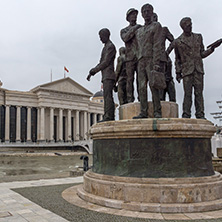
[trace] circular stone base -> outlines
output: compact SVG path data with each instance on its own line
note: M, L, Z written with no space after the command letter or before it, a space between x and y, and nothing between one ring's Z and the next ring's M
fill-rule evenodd
M83 188L78 190L78 194L83 200L103 206L134 211L147 212L163 212L167 213L194 212L201 212L222 209L222 175L213 171L210 141L215 129L212 123L206 120L194 119L162 118L158 119L154 118L149 118L145 119L139 119L114 121L104 122L93 125L90 131L93 141L93 166L92 171L87 172L84 176L84 183Z
M205 219L208 221L211 219L217 219L222 218L222 210L210 211L199 213L161 213L163 212L155 213L136 211L134 211L122 209L117 209L103 206L91 203L87 201L85 201L78 196L77 191L78 189L82 189L82 185L76 185L69 188L68 188L62 192L62 197L71 204L72 204L81 208L101 213L114 215L117 216L121 216L120 218L116 219L112 218L116 221L122 221L123 217L124 217L125 221L129 218L130 222L134 217L136 222L141 220L137 218L145 219L148 220L148 219L157 221L163 220L163 221L167 220L180 221L178 220L184 221L184 220L188 221L194 220L194 221L202 219L201 220L201 221ZM102 217L99 215L101 214L95 214L94 221L96 216L97 215L99 220Z
M78 193L79 197L88 202L107 207L119 209L132 210L130 211L174 213L185 212L201 212L222 209L222 178L221 174L217 173L213 176L192 178L139 178L110 176L98 174L88 171L84 176L84 183L83 188L78 188Z

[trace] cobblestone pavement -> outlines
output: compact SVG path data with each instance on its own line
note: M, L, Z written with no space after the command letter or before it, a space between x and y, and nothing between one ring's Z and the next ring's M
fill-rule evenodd
M72 188L74 184L82 183L82 177L71 178L70 176L66 178L26 181L4 183L0 183L0 222L60 222L68 221L79 222L147 222L161 222L165 221L174 222L180 221L205 222L222 222L222 211L217 211L213 212L192 214L191 218L188 214L185 218L184 214L156 214L156 218L151 214L144 214L140 212L133 212L129 213L117 210L106 208L106 212L101 210L97 211L88 210L85 206L80 207L72 204L62 198L62 191ZM221 215L221 219L211 219L215 216Z

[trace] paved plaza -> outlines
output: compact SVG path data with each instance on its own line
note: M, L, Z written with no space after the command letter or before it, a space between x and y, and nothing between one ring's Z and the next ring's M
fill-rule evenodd
M38 180L28 181L16 182L4 183L0 183L0 222L25 222L29 221L36 222L59 222L68 221L63 218L45 209L25 198L11 189L17 188L30 187L35 187L51 185L68 184L73 183L79 183L83 181L82 177L71 178L54 179Z
M131 221L140 222L145 221L149 222L174 221L193 221L222 222L222 210L218 211L201 213L172 214L150 213L132 212L128 211L111 209L98 206L92 204L88 204L78 198L76 194L76 189L83 181L83 177L66 177L68 178L50 179L42 179L38 180L0 183L0 222L52 222L75 221L94 221L98 222L113 221L124 221L128 222ZM55 190L56 194L60 199L51 200L50 193L54 187L61 186L59 191ZM52 208L56 206L52 201L56 201L57 210ZM33 189L37 189L35 196L33 190ZM30 197L28 199L24 197L24 196ZM60 213L62 209L63 214ZM45 206L43 202L46 202ZM28 194L22 195L24 193Z

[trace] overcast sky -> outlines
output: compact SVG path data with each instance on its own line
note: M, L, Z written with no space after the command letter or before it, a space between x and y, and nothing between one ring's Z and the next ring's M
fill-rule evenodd
M120 35L120 30L128 25L125 18L127 9L134 7L139 10L138 19L138 23L142 24L144 23L140 13L142 4L148 3L152 4L162 26L167 26L176 39L182 32L179 23L183 17L188 16L192 18L193 24L193 32L202 33L205 47L216 40L222 37L222 0L152 0L148 1L140 0L60 0L0 0L0 27L1 31L0 40L0 78L3 83L2 87L11 90L15 90L28 91L38 85L50 82L50 74L52 69L53 81L64 77L63 67L66 66L70 71L68 76L89 90L94 93L100 89L100 81L101 77L100 73L91 78L90 83L86 79L88 71L98 63L103 45L99 40L98 33L100 29L105 27L110 29L111 33L111 38L117 49L123 45ZM205 87L204 92L206 117L215 123L219 123L213 119L210 113L219 111L219 107L215 102L222 99L222 46L217 48L214 54L204 60L205 73ZM177 93L177 103L179 104L180 116L182 107L183 91L182 85L175 82ZM174 52L171 52L171 57L174 62ZM174 66L173 68L173 75L175 76ZM152 98L149 93L149 100Z

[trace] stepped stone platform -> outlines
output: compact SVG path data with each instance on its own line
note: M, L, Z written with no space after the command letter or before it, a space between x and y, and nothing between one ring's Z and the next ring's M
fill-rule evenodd
M201 212L214 210L218 210L222 208L222 178L221 174L217 173L215 175L206 177L186 178L143 178L121 177L102 175L91 172L87 172L84 176L84 186L78 190L78 194L82 199L95 204L112 208L129 210L143 212L153 212L158 213L162 212L167 213L175 213L184 212L188 213L193 212Z
M216 130L210 121L197 119L162 118L158 119L152 118L147 119L127 120L104 122L94 125L91 129L91 133L94 147L93 158L94 163L91 171L87 172L84 176L84 185L78 189L78 196L88 202L117 209L122 209L134 211L175 213L184 212L201 212L222 209L222 178L220 174L214 172L212 163L210 138Z

